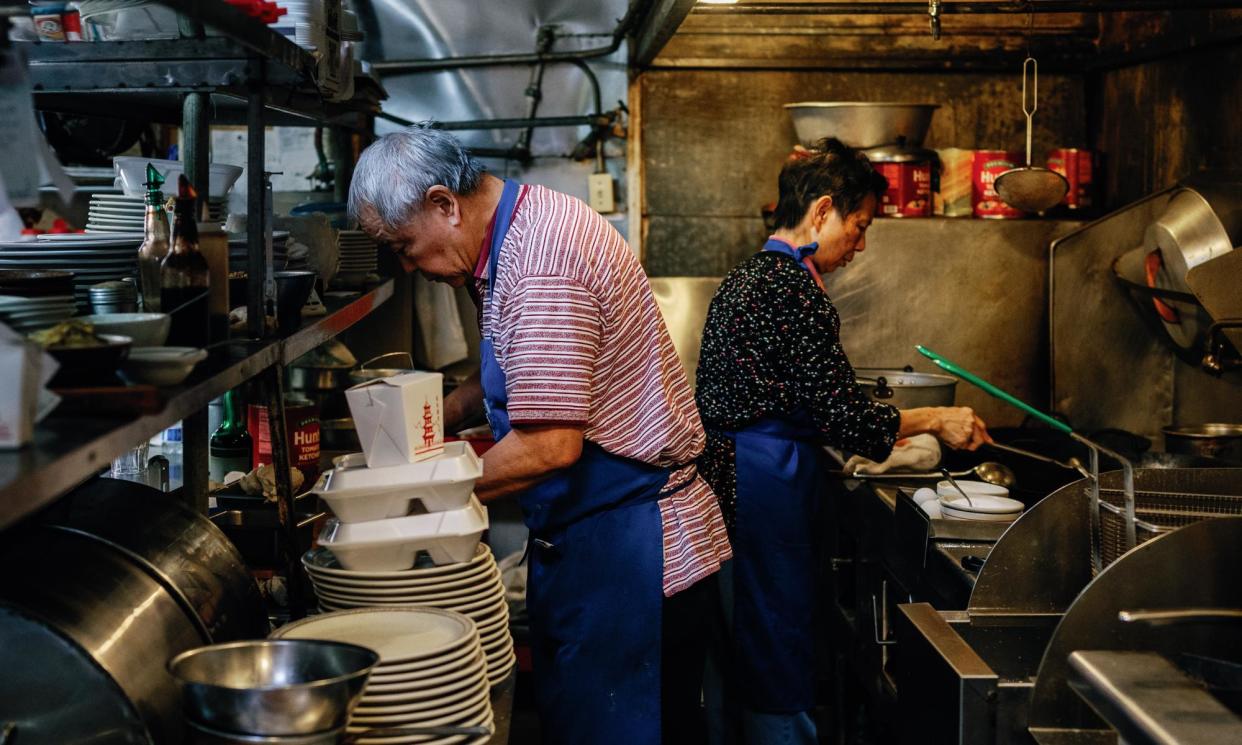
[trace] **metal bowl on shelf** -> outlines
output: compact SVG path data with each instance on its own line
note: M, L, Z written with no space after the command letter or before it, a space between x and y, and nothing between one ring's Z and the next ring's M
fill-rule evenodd
M952 376L930 373L918 373L900 369L858 368L854 370L858 383L871 400L889 404L901 409L935 406L954 406L957 379Z
M168 671L180 683L187 718L209 728L246 735L280 736L313 734L337 730L346 725L351 712L361 696L372 668L379 662L379 654L365 647L333 641L292 639L247 641L203 647L182 653L168 662Z
M810 147L824 137L836 137L849 146L864 149L902 142L909 147L921 147L935 111L940 106L935 104L887 102L819 102L810 101L786 104L799 140L803 146Z

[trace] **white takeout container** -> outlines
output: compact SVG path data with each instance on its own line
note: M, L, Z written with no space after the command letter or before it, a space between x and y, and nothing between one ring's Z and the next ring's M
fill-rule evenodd
M443 374L433 372L412 372L364 382L346 390L346 397L368 467L375 468L420 462L443 452Z
M334 519L328 521L319 538L319 543L330 550L344 568L356 571L397 571L412 568L420 551L427 551L436 565L467 562L473 558L482 535L489 526L487 510L475 497L471 497L466 507L456 510L357 523L344 523Z
M366 467L364 453L355 453L335 459L336 467L321 474L311 491L324 500L337 518L343 523L365 522L409 515L412 502L419 501L427 512L439 512L463 508L469 500L475 483L482 475L482 462L467 442L449 442L439 456L417 463L375 468Z

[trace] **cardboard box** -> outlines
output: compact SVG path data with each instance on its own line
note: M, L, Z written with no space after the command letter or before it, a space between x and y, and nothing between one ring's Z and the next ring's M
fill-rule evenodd
M365 456L368 467L379 467L418 462L439 455L443 450L443 374L429 372L414 372L371 381L348 388L346 397Z

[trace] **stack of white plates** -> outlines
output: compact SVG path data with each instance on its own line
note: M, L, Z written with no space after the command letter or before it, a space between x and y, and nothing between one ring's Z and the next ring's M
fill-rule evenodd
M1008 497L1008 488L988 483L958 479L956 484L969 496L969 500L948 481L942 481L937 484L936 490L940 503L940 511L943 517L953 519L994 522L1013 522L1020 516L1024 508L1023 503Z
M339 238L340 260L338 272L341 280L345 282L358 282L378 270L377 245L365 232L358 230L341 230Z
M137 276L137 249L142 241L142 236L46 235L35 241L0 243L0 269L51 269L73 271L74 294L79 306L84 308L89 305L88 287L102 282Z
M494 685L504 680L516 665L513 642L509 629L509 613L499 569L488 547L480 543L473 558L468 562L438 566L420 566L400 571L369 572L343 569L328 549L316 548L306 553L302 560L316 592L322 611L335 611L355 608L418 605L453 610L468 616L477 624L487 664L487 679Z
M230 271L247 271L248 263L248 239L245 233L236 233L229 236L229 265ZM288 259L287 253L288 231L273 230L273 256L274 270L280 270L284 269Z
M493 721L484 656L475 624L462 614L431 608L406 607L353 610L310 617L275 630L273 638L320 639L356 644L372 649L381 656L351 717L347 732L362 736L357 742L373 745L475 743L487 742L490 735L430 737L425 735L366 737L368 729L447 726L492 728Z
M18 333L24 334L53 325L74 315L76 311L76 304L73 295L28 298L15 296L0 295L0 321Z
M142 196L127 196L123 194L95 193L91 199L88 210L88 220L86 228L87 233L142 233L146 206ZM223 222L227 217L227 197L213 197L208 200L208 220L214 222ZM169 216L171 228L172 215Z

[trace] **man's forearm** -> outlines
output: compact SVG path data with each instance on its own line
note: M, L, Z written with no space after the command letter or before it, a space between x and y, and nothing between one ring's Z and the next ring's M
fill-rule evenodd
M581 454L583 437L581 428L558 426L550 427L515 428L485 454L483 476L475 484L475 493L482 501L487 502L526 490L576 462Z
M444 426L446 434L452 434L459 430L465 422L483 411L483 393L480 380L480 373L476 371L465 381L445 398L443 404L444 412Z

